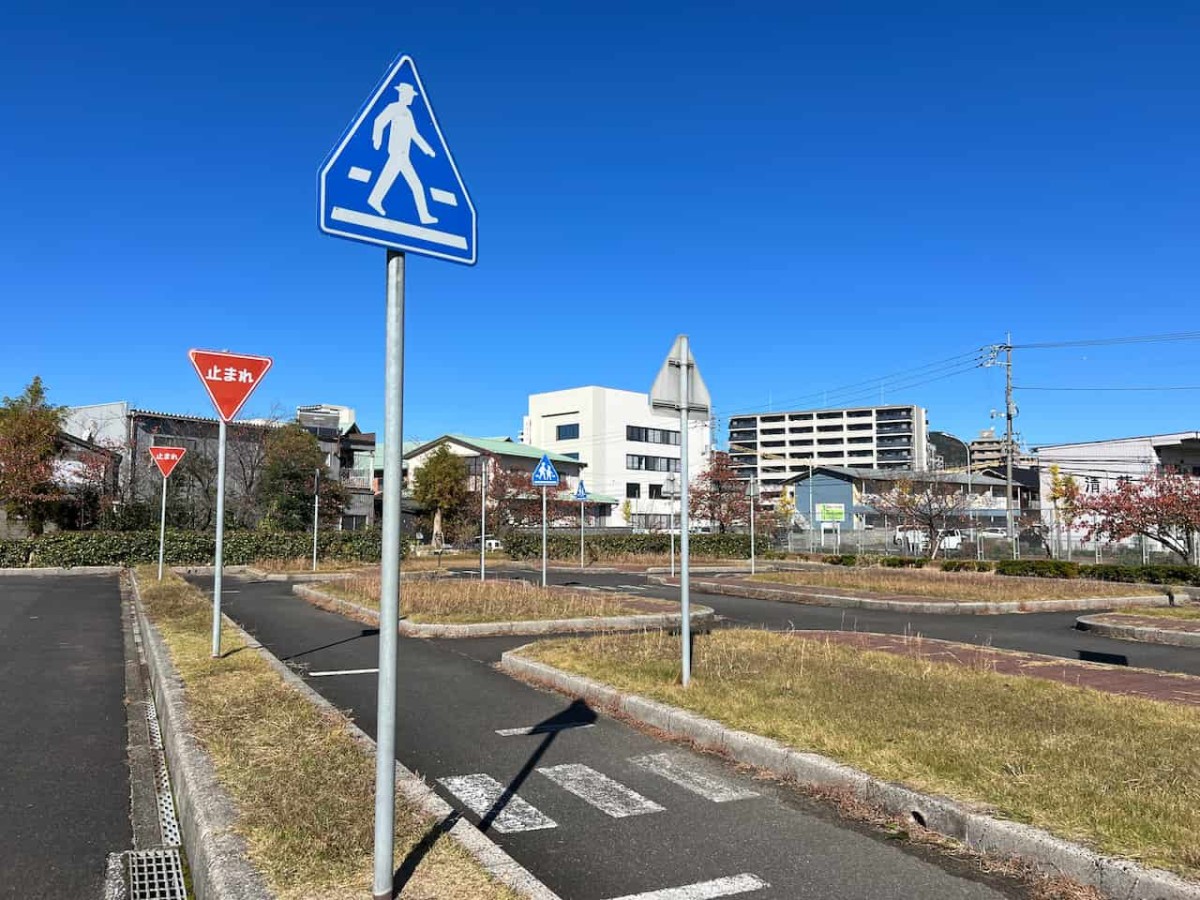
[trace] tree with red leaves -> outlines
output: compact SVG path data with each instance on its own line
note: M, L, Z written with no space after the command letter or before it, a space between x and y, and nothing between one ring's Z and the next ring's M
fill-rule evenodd
M533 486L531 472L515 469L502 469L495 456L490 458L488 487L489 507L489 517L494 515L499 527L540 527L542 522L542 488ZM560 488L547 488L547 522L550 526L560 522L578 522L578 503L560 484Z
M1137 534L1155 540L1187 562L1193 558L1196 548L1196 534L1200 529L1200 478L1171 471L1153 472L1140 481L1119 482L1114 489L1095 495L1084 495L1076 503L1076 511L1089 530L1088 540L1102 538L1116 542Z
M729 454L722 451L712 452L708 465L690 485L689 502L689 514L698 520L717 526L719 532L724 533L734 526L749 524L750 501L746 496L747 482L737 476L732 467Z
M50 405L41 378L35 377L19 397L4 397L0 410L0 499L9 514L24 517L31 533L40 534L54 502L62 496L62 491L56 480L55 464L58 436L64 414L63 408Z

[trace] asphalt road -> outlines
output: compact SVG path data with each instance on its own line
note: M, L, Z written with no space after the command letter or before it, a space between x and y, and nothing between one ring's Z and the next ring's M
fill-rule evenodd
M1026 896L1013 882L980 876L969 865L840 821L827 808L771 783L754 781L718 759L661 742L555 694L535 690L495 670L490 663L506 648L525 642L527 637L463 641L400 640L397 758L435 785L439 793L566 900L606 900L610 898L719 897L737 893L757 900L931 898L993 898ZM377 663L377 632L347 619L315 608L294 597L286 583L226 579L225 611L279 657L302 672L313 687L375 734L376 675L313 673L373 668ZM653 893L704 883L687 894ZM532 727L535 733L500 735L497 731ZM195 579L198 585L211 591L211 579Z
M1077 630L1074 626L1079 613L1034 613L1003 615L934 615L811 606L777 601L735 597L692 591L692 600L713 608L726 624L783 630L790 629L846 630L900 634L917 634L927 637L1024 651L1077 660L1082 659L1200 676L1200 653L1195 649L1121 641ZM575 573L560 571L550 573L549 582L560 584L578 584L642 596L678 600L679 589L652 584L641 574ZM515 577L540 578L540 574L510 573Z
M124 652L117 576L7 577L0 578L0 685L0 757L3 761L0 800L0 898L67 897L100 897L108 853L130 848L132 839L129 816L130 790L126 753L126 718L124 704Z

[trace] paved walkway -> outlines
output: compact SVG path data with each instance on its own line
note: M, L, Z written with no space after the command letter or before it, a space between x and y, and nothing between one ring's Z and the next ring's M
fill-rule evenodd
M129 771L126 756L126 733L124 649L118 579L113 576L0 577L0 685L0 757L5 761L0 783L0 900L49 897L98 898L102 892L107 854L131 847Z
M936 662L951 663L995 672L999 674L1033 677L1113 693L1200 707L1200 677L1189 676L1076 661L1030 653L992 648L920 637L853 632L797 631L796 635L819 640L826 640L863 649L877 650Z

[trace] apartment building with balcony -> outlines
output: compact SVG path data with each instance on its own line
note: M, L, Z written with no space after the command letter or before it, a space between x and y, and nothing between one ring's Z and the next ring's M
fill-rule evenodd
M729 423L729 451L733 468L743 479L758 478L765 502L771 502L781 494L783 483L814 466L925 471L929 466L930 447L926 409L913 405L885 405L864 407L749 413L732 416Z

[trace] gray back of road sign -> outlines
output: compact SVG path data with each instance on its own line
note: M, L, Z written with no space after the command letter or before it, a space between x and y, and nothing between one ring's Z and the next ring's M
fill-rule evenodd
M686 363L688 367L688 419L706 421L711 413L711 397L697 367L689 345L686 362L682 358L683 335L678 335L650 390L650 403L653 413L663 415L678 415L682 404L679 373L679 366Z

